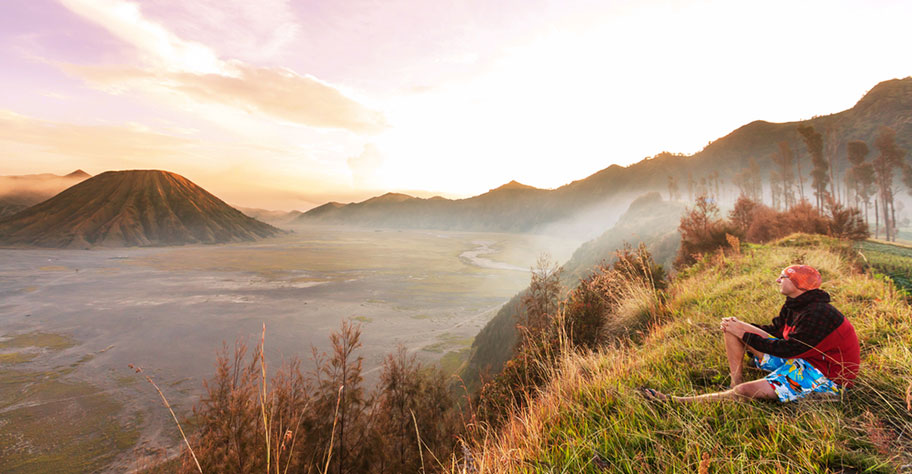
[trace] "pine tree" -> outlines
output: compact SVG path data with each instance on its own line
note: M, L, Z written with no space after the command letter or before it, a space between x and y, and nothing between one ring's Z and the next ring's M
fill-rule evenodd
M811 174L817 209L821 212L826 197L828 193L827 189L829 182L829 176L828 172L829 166L823 155L823 142L822 135L815 130L813 126L799 126L797 130L802 137L812 160L813 167Z
M873 165L865 162L866 157L869 153L869 149L866 143L862 141L852 141L847 144L847 157L852 166L847 173L856 197L856 208L860 202L864 204L865 214L865 224L868 225L868 211L870 200L874 190L873 186L875 175Z
M677 179L675 176L669 175L668 180L669 200L675 201L679 199L679 192Z
M872 161L879 193L878 198L883 219L886 240L895 240L895 217L893 180L894 176L894 168L904 166L904 159L906 151L898 147L895 142L895 131L888 127L882 127L879 132L874 144L880 154Z
M783 141L778 144L778 152L774 153L772 157L773 162L779 167L777 175L781 184L780 190L782 197L781 201L786 210L790 208L795 204L794 186L795 175L793 171L793 166L794 156L787 142Z

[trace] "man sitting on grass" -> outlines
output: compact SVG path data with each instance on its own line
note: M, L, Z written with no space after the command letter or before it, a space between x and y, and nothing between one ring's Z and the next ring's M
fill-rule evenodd
M859 343L854 329L848 319L829 303L830 296L820 289L821 278L816 269L806 265L792 265L783 270L777 281L781 293L787 298L779 314L770 325L752 325L731 317L722 319L721 324L731 377L731 388L725 391L689 397L669 396L648 388L641 391L647 399L686 402L704 400L737 399L778 399L783 402L795 400L814 392L837 394L844 388L850 387L857 374L860 360ZM746 350L751 351L756 366L771 373L762 379L744 383L742 379L742 362Z

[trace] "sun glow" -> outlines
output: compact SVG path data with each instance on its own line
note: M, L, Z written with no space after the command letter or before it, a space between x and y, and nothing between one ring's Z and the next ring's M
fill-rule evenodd
M140 166L194 174L206 187L234 189L245 175L276 186L276 208L290 208L302 201L345 200L387 191L430 192L469 197L513 180L541 188L557 187L615 164L627 165L664 151L690 154L752 120L791 121L846 110L877 82L912 74L901 47L909 3L886 1L864 8L852 2L766 2L761 5L717 0L670 4L658 0L626 3L565 2L558 10L535 4L521 10L508 2L483 13L466 6L453 8L453 19L428 29L426 20L439 14L406 2L385 7L342 4L328 6L273 0L277 6L244 31L247 15L212 0L181 7L124 0L63 0L53 8L68 15L57 42L41 43L58 26L48 23L38 34L22 27L0 35L28 60L0 51L9 88L19 91L0 108L30 118L35 130L5 138L4 150L39 149L19 161L68 163L79 151L36 145L34 136L86 126L93 136L122 135L122 123L136 123L131 136L179 139L178 153L146 147L135 157L113 151L93 154L91 163L77 164L94 172ZM15 163L8 170L63 172L69 165L28 170ZM94 38L94 42L73 44L63 38ZM202 12L227 16L217 22ZM274 22L283 34L263 26ZM270 54L254 54L263 44ZM44 81L40 89L23 86Z

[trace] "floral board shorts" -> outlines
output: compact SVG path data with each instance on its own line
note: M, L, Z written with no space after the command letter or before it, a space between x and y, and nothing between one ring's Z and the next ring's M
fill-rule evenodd
M770 372L764 379L771 385L779 398L783 402L793 401L806 396L811 393L816 392L838 395L842 391L841 387L824 376L820 371L807 361L803 359L785 359L767 354L761 359L751 356L757 367Z

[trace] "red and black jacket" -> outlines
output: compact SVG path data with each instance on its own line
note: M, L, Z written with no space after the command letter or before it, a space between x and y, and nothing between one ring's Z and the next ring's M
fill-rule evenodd
M778 317L774 318L771 325L755 325L778 339L768 339L756 334L746 333L741 337L744 342L758 351L782 358L791 359L798 358L805 359L832 381L842 386L850 387L857 374L860 361L860 351L858 339L853 326L836 308L829 304L830 296L824 291L817 289L806 292L795 298L788 297Z

